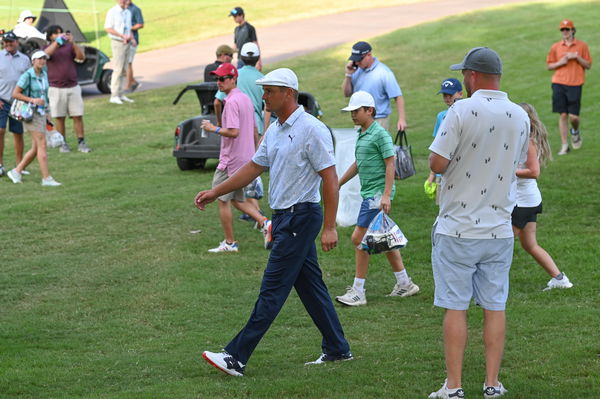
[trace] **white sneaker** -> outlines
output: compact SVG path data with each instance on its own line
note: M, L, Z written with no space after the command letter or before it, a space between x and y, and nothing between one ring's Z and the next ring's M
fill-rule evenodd
M24 169L21 171L21 175L29 175L31 174L28 170Z
M573 149L577 150L581 148L582 144L582 139L581 135L579 131L572 128L570 132L571 134L571 142Z
M225 351L218 353L204 351L201 356L210 364L220 370L230 375L235 376L243 376L244 374L245 365L238 361Z
M570 150L568 144L562 144L561 147L560 152L559 150L558 155L566 155Z
M498 387L490 386L483 385L483 397L486 399L491 398L495 398L500 397L507 393L508 391L503 387L502 383L499 382L499 386Z
M132 103L136 102L134 100L127 97L123 95L119 97L120 100L124 102Z
M560 280L555 279L557 278L553 278L547 283L547 287L543 289L545 290L544 291L552 290L550 289L560 288L565 289L573 287L573 285L565 274L563 274L563 278Z
M122 105L123 103L119 97L113 96L111 98L110 96L109 103L110 103Z
M361 306L367 304L366 295L366 291L361 293L353 287L347 287L347 291L344 295L336 297L336 301L348 306Z
M225 241L227 240L223 240L219 245L218 247L207 250L211 253L230 252L238 252L238 244L235 242L230 244Z
M14 169L13 169L9 171L8 170L7 175L14 184L17 184L22 183L22 178L21 173L18 172Z
M412 282L412 279L409 279L409 281L408 285L400 285L400 283L395 284L394 288L388 296L395 296L406 297L411 296L417 294L420 290L420 289L417 285Z
M56 181L52 176L48 176L47 178L43 179L42 180L41 185L44 186L61 186L62 184Z
M444 399L463 398L465 397L463 388L457 388L451 389L447 388L447 381L446 379L442 387L442 388L435 392L432 392L427 398L433 399L437 398Z

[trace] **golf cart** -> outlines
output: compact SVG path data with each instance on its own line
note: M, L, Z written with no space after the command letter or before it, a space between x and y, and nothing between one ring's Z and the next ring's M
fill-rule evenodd
M174 100L173 105L177 104L182 96L188 91L193 90L196 94L202 110L202 114L186 120L179 123L175 130L173 155L176 159L178 167L182 170L189 170L197 168L203 168L208 158L218 159L220 152L220 143L221 137L215 134L209 133L202 135L201 123L203 119L208 119L211 123L216 124L217 120L213 102L215 95L218 90L216 82L208 82L186 86L178 95ZM307 92L300 92L298 101L300 105L303 105L306 111L319 119L322 115L319 104L311 94Z
M97 48L91 46L79 44L84 49L85 61L76 65L78 82L80 86L92 84L96 84L99 91L106 94L110 92L110 84L112 73L112 69L104 69L104 65L110 61L109 57ZM41 14L38 19L36 27L40 32L44 32L50 25L60 25L66 31L70 31L74 38L74 42L81 43L87 42L87 40L74 19L63 0L45 0ZM19 38L19 50L28 56L32 55L34 51L42 49L48 44L45 40L37 38L31 38L25 39Z

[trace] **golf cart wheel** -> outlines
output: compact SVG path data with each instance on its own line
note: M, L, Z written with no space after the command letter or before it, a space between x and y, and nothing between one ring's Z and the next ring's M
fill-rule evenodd
M206 163L206 159L196 159L195 162L195 167L201 169L203 169L204 168Z
M181 171L190 170L194 169L195 160L194 159L184 158L176 158L177 165Z
M98 81L97 86L98 90L103 93L105 94L109 94L110 92L111 79L113 70L111 69L104 69L101 74L100 80Z

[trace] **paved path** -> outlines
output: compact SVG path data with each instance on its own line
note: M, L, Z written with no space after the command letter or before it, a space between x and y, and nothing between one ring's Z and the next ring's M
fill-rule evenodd
M532 1L516 0L433 0L433 1L348 12L339 14L299 20L263 28L257 29L264 64L267 64L339 45L343 43L354 42L387 33L398 29L436 20L451 15L512 3L526 3ZM233 34L137 54L134 64L136 78L143 83L140 91L203 80L204 65L214 62L216 48L221 44L229 44L233 42ZM88 86L83 90L87 94L98 94L94 86ZM364 21L377 21L377 23L365 24Z

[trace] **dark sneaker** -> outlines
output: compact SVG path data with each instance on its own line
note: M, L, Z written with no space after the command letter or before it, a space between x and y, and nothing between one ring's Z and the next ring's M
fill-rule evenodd
M330 355L322 353L315 361L313 361L305 363L305 365L321 364L329 362L344 361L348 361L353 359L353 356L351 352L348 352L348 353L340 355Z
M247 214L244 213L239 216L239 219L245 221L254 221L254 219Z
M483 385L483 397L486 399L491 398L495 398L500 397L507 393L508 391L503 387L502 383L499 382L499 386L498 387L490 386Z
M215 353L207 351L202 352L202 357L210 364L220 370L230 375L235 376L243 376L244 374L245 365L238 361L225 351L219 353Z

